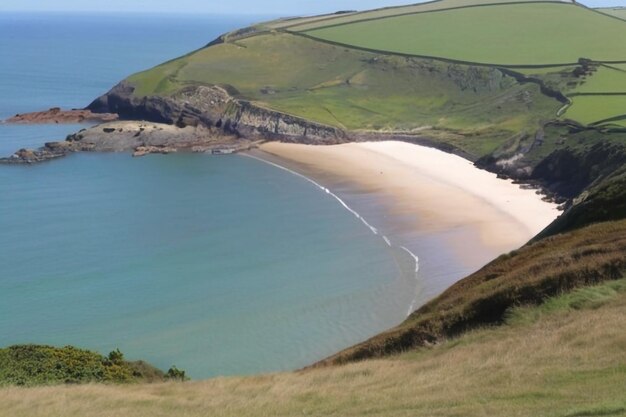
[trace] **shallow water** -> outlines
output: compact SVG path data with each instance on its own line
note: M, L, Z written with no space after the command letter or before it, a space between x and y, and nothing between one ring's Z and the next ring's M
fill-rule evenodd
M197 377L290 369L303 366L374 334L403 319L412 297L413 277L401 274L394 257L394 251L333 199L305 181L257 161L243 157L214 157L198 155L153 156L137 160L121 154L88 154L34 167L1 167L0 242L0 344L26 343L73 344L105 352L117 347L133 358L144 358L164 368L175 364ZM395 252L406 265L411 260Z

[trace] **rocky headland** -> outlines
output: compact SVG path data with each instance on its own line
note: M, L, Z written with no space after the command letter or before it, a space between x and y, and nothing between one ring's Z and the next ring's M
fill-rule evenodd
M85 151L94 152L132 152L135 157L153 153L171 153L179 151L206 152L217 154L233 153L251 148L259 141L274 140L289 142L316 144L337 144L355 140L342 130L264 108L250 102L234 98L225 88L214 86L189 87L171 97L154 96L139 98L133 95L134 87L123 82L82 110L63 111L56 107L47 111L16 115L5 123L51 123L106 122L96 126L87 128L68 136L65 141L50 142L38 149L22 149L5 158L0 158L0 164L31 164L59 158L73 152Z
M337 144L351 141L346 133L338 128L314 122L298 117L265 108L249 101L236 98L237 92L218 86L189 86L170 96L159 96L137 97L134 93L134 87L126 82L122 82L90 104L87 109L95 113L115 112L122 120L143 120L174 125L183 128L189 126L202 126L219 130L224 134L255 140L276 140L312 144Z
M218 153L229 153L249 149L256 145L253 141L224 133L204 126L193 126L179 127L162 123L154 123L130 121L118 121L102 124L87 128L68 136L64 141L49 142L37 150L22 149L7 158L0 158L0 163L9 164L32 164L56 159L74 152L129 152L137 157L153 153L166 154L180 151Z

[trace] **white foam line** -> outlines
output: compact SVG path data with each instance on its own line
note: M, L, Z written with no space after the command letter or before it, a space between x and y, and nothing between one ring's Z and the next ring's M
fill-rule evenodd
M307 181L335 199L348 211L356 217L376 235L379 235L379 230L370 224L357 212L348 205L338 196L332 192L332 191L306 176L297 172L280 165L252 155L246 154L239 154L265 163L290 173ZM419 270L419 257L405 247L401 247L401 249L407 252L415 261L415 277L416 281L418 278L417 274ZM417 296L412 302L407 313L407 318L413 311L417 302ZM386 236L382 235L383 239L388 246L392 248L392 243Z
M408 253L408 254L414 258L415 262L415 272L417 273L419 270L419 259L417 255L416 255L407 248L403 246L400 248L402 249Z
M417 255L416 255L407 248L403 246L401 248L414 258L415 264L415 277L417 281L418 279L419 265L419 259ZM414 311L417 303L417 294L416 296L413 300L407 312L407 317L411 315Z
M243 155L271 165L277 168L281 169L299 177L309 182L314 185L321 190L334 198L347 210L366 225L375 235L379 234L378 229L368 223L359 213L354 210L349 206L339 197L327 188L308 177L278 164L257 157L252 155L244 154Z

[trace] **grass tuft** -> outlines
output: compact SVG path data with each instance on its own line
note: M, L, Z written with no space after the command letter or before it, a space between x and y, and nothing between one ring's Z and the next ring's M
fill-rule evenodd
M547 299L547 301L537 306L520 306L509 309L505 314L505 322L510 325L525 325L536 322L546 315L558 313L566 313L573 310L588 309L597 309L615 299L620 293L626 293L626 279L620 279L620 280L608 282L600 285L580 288L560 296Z

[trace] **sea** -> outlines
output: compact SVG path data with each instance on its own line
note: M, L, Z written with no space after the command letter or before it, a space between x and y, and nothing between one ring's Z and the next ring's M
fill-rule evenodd
M322 184L289 170L246 155L214 156L199 154L156 155L135 159L126 154L84 154L32 166L0 166L0 346L29 343L79 347L104 353L119 348L129 360L145 360L164 370L174 365L196 379L299 369L402 322L419 304L446 287L446 282L437 279L437 265L448 265L443 247L384 233L389 220L379 197L339 182ZM203 46L222 33L272 17L268 16L65 14L0 14L0 120L18 113L56 108L82 108L127 76ZM0 155L7 156L21 148L33 148L79 130L85 125L39 125L23 126L0 124ZM424 287L424 275L437 284Z

